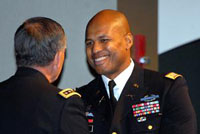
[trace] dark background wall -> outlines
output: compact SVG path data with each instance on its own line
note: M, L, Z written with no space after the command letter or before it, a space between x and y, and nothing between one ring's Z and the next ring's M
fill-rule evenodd
M160 72L166 72L173 71L177 73L182 74L186 79L189 87L189 91L192 101L194 107L197 115L198 125L199 133L200 131L200 86L200 39L192 42L188 43L159 55L159 68Z

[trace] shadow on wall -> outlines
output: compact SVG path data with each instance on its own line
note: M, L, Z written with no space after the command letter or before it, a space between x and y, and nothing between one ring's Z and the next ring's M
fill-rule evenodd
M186 79L189 87L189 91L192 101L194 107L197 115L198 127L198 131L200 132L200 88L200 84L198 83L200 78L200 39L183 45L172 50L159 55L159 71L162 72L167 72L172 71L183 75Z

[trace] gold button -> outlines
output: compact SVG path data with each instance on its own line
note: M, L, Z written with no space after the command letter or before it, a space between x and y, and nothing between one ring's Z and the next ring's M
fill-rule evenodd
M139 85L136 83L132 85L136 88L139 88Z
M116 132L112 132L112 134L118 134Z
M148 127L149 130L152 130L153 128L152 124L151 126L150 124Z

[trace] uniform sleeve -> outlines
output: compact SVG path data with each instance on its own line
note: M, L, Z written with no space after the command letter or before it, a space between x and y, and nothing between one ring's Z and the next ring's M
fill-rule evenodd
M61 134L89 134L88 125L85 115L83 102L82 102L81 98L75 95L67 99L62 112L61 120L60 124L61 128Z
M196 115L190 99L188 91L188 87L184 78L182 77L180 77L176 79L170 87L169 91L166 96L164 109L163 116L161 123L161 134L197 134L197 128Z

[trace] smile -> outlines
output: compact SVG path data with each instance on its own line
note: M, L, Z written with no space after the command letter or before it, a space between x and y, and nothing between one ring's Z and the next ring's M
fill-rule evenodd
M104 61L107 57L108 56L105 56L97 58L93 61L95 61L95 65L101 65L105 62Z

